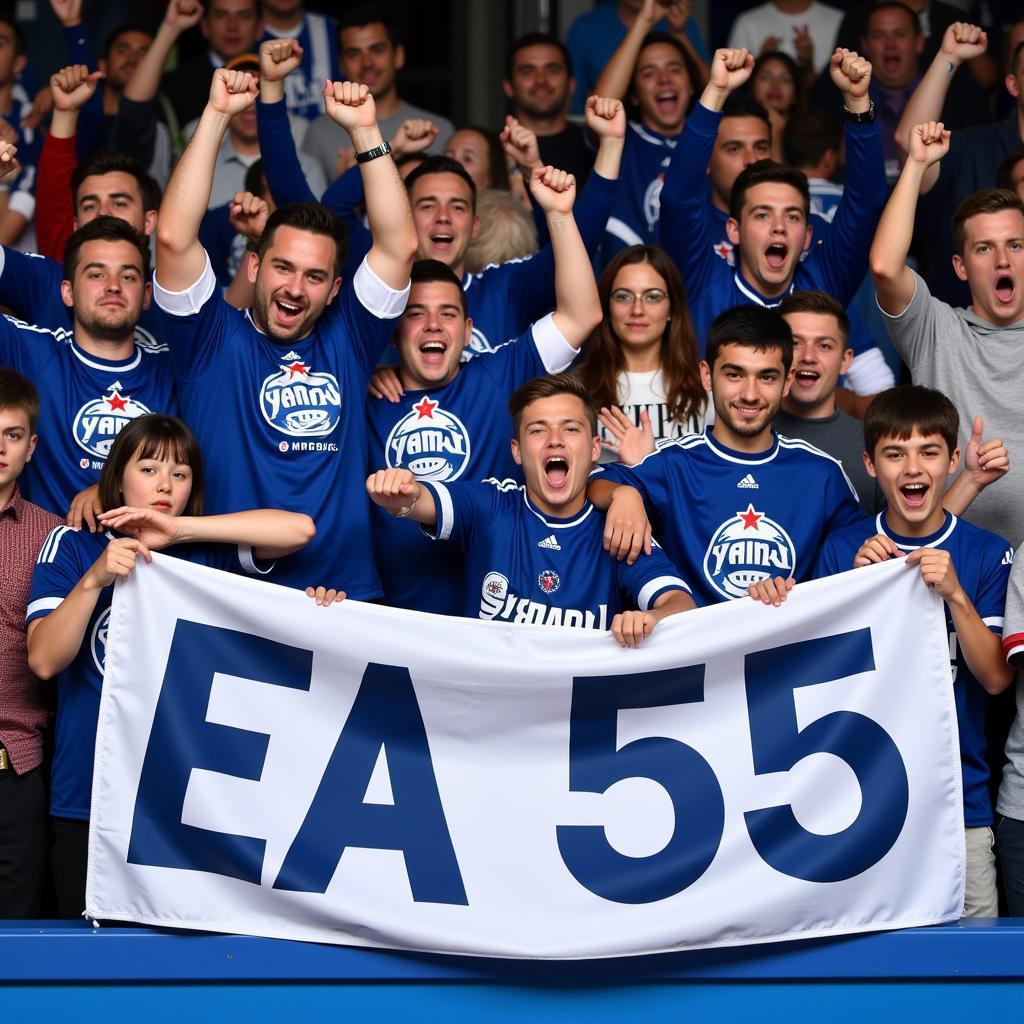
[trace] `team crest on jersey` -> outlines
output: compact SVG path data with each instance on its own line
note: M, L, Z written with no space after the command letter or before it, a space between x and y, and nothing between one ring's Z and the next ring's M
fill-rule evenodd
M385 455L389 468L408 468L417 478L434 482L446 482L459 479L468 464L471 448L469 433L463 423L453 414L443 409L439 402L424 396L391 430L385 445Z
M146 329L137 325L134 330L134 342L137 347L150 354L168 353L169 349L167 344L159 341Z
M336 377L328 373L316 372L294 352L288 352L279 366L279 371L267 377L261 386L260 399L261 411L267 423L277 430L292 437L306 438L326 436L335 430L340 418L341 395Z
M551 594L557 591L560 586L560 578L557 572L549 569L545 569L538 575L537 580L538 585L542 592L546 594Z
M101 676L104 672L109 622L111 610L108 606L99 617L94 625L90 639L90 648L94 663Z
M151 412L146 406L124 393L121 383L116 380L107 390L106 394L88 402L81 407L74 419L72 428L77 445L96 458L105 460L118 433L131 420Z
M725 522L716 530L708 546L704 560L704 573L713 588L724 597L731 599L747 596L749 585L774 576L790 577L793 573L795 565L795 549L791 538L779 524L749 504L747 508Z
M660 217L660 199L665 177L663 172L647 186L643 198L643 211L649 230L653 230Z
M480 617L488 619L493 618L501 609L509 592L509 580L502 574L491 570L484 578L481 589L481 604Z
M463 351L461 358L461 362L467 362L475 356L481 354L489 353L495 350L486 336L477 328L473 327L469 344Z

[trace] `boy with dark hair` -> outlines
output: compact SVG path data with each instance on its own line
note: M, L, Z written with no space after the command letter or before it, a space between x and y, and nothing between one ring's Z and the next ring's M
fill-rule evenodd
M962 521L943 507L943 490L959 464L959 415L951 402L942 393L918 386L896 387L876 397L864 419L865 464L869 473L877 478L888 506L873 519L854 524L827 537L814 574L819 577L905 555L944 602L960 738L967 853L965 916L998 917L991 805L987 787L989 771L985 755L986 695L1001 693L1012 681L1012 672L1004 659L1001 639L1005 598L1013 551L1001 537Z
M791 328L777 312L753 304L730 308L716 318L708 332L706 356L700 367L705 388L712 392L716 422L702 433L665 442L636 466L606 465L595 471L588 494L598 508L607 509L606 547L615 555L633 557L649 541L651 526L671 559L690 582L699 606L747 596L752 585L770 578L809 579L822 540L830 531L861 519L856 493L838 461L804 441L778 436L771 424L789 387L794 344Z
M114 438L128 421L148 412L175 412L177 404L167 346L144 345L137 336L137 323L150 300L148 239L119 217L99 216L74 232L65 247L66 265L52 264L60 275L56 298L65 308L61 321L71 321L73 329L33 325L7 317L0 319L0 363L27 375L38 387L42 400L41 433L44 443L21 483L27 496L55 514L66 515L75 498L77 526L83 513L90 528L95 526L92 492Z
M950 151L950 133L940 123L930 122L913 128L908 159L880 220L871 252L871 268L881 309L894 346L909 368L913 382L936 388L949 397L960 412L960 446L965 446L972 415L983 408L987 428L1001 437L1012 452L1024 444L1020 406L1020 359L1024 337L1024 204L1014 192L988 188L962 201L952 221L954 273L970 287L970 309L953 308L932 295L924 280L906 265L921 186L931 168ZM1011 471L1006 484L983 495L971 510L971 520L1017 544L1024 538L1024 520L1019 513L1024 499L1024 476Z
M433 539L453 541L465 554L463 615L489 620L528 624L609 629L622 646L638 646L663 617L695 607L688 586L658 548L629 565L612 559L601 550L603 520L586 498L587 475L600 452L596 413L580 380L567 373L530 380L513 394L508 403L515 435L511 442L513 459L522 466L526 484L522 489L513 482L418 482L408 469L379 470L368 478L366 486L372 500L394 517L407 518L428 528Z
M0 814L0 919L36 918L42 914L41 902L46 863L48 798L43 773L43 731L50 717L40 684L27 665L25 618L36 555L50 531L61 524L61 520L21 497L17 479L35 451L40 402L32 383L20 375L0 368L0 590Z
M837 118L816 111L791 114L785 126L782 142L785 163L806 174L810 196L810 213L831 223L844 188L833 180L840 163L839 157L842 143L841 125Z

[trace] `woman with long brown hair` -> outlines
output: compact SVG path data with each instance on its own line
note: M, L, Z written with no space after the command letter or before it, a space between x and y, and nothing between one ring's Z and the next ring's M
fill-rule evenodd
M703 429L708 401L701 380L696 339L680 274L665 252L659 247L636 245L618 252L605 269L598 286L604 317L583 349L585 357L576 371L599 409L605 462L617 459L632 465L654 449L656 441Z

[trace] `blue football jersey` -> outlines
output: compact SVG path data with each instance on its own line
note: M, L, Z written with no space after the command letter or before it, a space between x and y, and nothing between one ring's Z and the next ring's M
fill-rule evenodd
M596 469L593 476L636 487L642 495L655 534L670 559L691 583L698 606L747 596L749 585L769 577L792 577L798 582L811 577L822 541L831 531L862 519L856 493L837 460L804 441L775 435L768 451L748 453L728 449L713 437L711 426L705 432L659 443L658 449L633 468L614 463Z
M602 259L605 264L620 250L634 244L657 245L659 240L660 194L679 136L666 136L655 132L636 122L630 122L627 129L620 173L620 185L606 227L602 247Z
M609 629L615 613L634 608L647 611L666 591L691 589L659 547L637 559L632 567L611 557L603 549L604 517L588 501L577 515L568 519L546 516L529 501L525 489L510 481L479 483L424 483L433 495L438 515L433 537L458 544L465 558L463 614L467 617L524 624Z
M720 228L706 198L706 172L722 115L697 104L687 119L680 140L679 158L671 163L661 196L662 243L678 266L685 284L701 350L709 327L716 315L734 306L749 303L776 306L784 296L762 296L743 276L720 258L714 247L721 239ZM822 244L812 245L808 257L797 265L791 290L822 290L846 306L852 300L866 272L868 253L876 225L888 196L885 180L879 124L845 125L848 176L842 201Z
M942 527L931 536L910 538L899 535L889 529L884 510L875 517L847 527L829 536L823 545L816 569L816 576L826 576L852 569L854 557L865 540L878 534L885 534L903 551L908 553L919 548L943 549L949 552L958 580L978 614L993 633L1001 638L1007 586L1014 552L1004 539L947 512ZM987 745L985 728L988 694L973 675L960 649L948 605L944 605L959 733L965 822L968 827L992 825L993 815L988 788L989 770L986 754Z
M62 264L37 254L25 254L0 245L0 304L9 308L17 318L25 322L54 330L72 331L74 327L73 311L62 302L61 283L64 277ZM167 352L166 344L159 336L160 313L152 305L143 310L134 332L136 345L142 349L154 352Z
M338 58L338 29L335 20L319 13L304 12L298 31L277 32L266 27L262 41L283 38L296 38L302 48L303 54L300 66L284 80L285 98L288 112L309 122L324 111L323 89L326 78L335 81L340 77Z
M317 538L275 569L273 581L295 587L322 585L344 589L352 599L368 600L382 596L372 553L369 504L365 489L365 463L367 451L366 394L369 377L406 303L409 290L393 291L363 262L352 281L345 284L307 337L283 345L259 331L249 315L224 302L208 259L202 278L185 292L169 293L154 282L155 298L165 313L164 337L169 338L181 410L201 443L206 465L206 511L219 514L264 506L305 513L316 521Z
M445 483L460 479L479 481L490 477L523 479L511 455L512 422L506 405L512 392L532 378L567 368L578 353L565 340L549 315L532 327L523 337L463 365L452 381L440 389L407 391L399 404L371 399L368 404L369 432L369 469L407 468L421 480ZM433 545L411 521L398 519L373 505L374 550L388 605L449 615L461 614L463 603L463 567L460 551L453 545Z
M62 818L88 819L90 815L93 758L113 586L101 590L86 629L82 646L72 663L57 676L58 695L55 744L51 781L51 814ZM104 551L114 534L81 532L63 526L53 529L43 544L33 574L25 625L55 610ZM268 567L255 564L250 547L221 544L185 544L170 547L163 553L225 571L261 574Z
M49 330L0 316L0 363L31 379L40 395L39 443L18 482L25 497L61 517L66 515L74 495L97 482L111 445L122 427L136 417L150 412L177 415L172 364L166 349L137 347L127 360L107 360L85 352L75 344L71 330Z

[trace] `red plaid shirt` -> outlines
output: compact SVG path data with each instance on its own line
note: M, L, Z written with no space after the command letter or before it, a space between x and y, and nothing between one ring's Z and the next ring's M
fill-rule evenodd
M48 533L62 522L56 516L23 499L16 486L12 497L0 510L0 741L7 750L15 771L20 775L37 766L42 761L42 730L49 718L39 682L27 666L25 619L32 575L38 553Z

